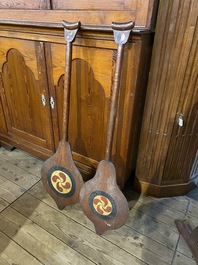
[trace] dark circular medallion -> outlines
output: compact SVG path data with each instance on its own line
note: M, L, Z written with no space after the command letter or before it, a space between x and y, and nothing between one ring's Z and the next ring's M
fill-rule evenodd
M66 197L71 197L74 193L76 189L76 184L73 176L70 171L60 166L54 166L48 171L48 175L47 177L49 186L58 196L68 198Z
M103 219L111 219L116 216L117 212L117 209L116 204L114 200L110 195L105 192L99 190L97 191L92 192L89 198L89 205L94 214Z

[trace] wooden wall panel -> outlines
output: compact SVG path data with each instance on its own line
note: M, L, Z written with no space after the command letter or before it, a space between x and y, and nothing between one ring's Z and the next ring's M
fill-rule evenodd
M0 2L0 17L1 21L6 20L10 22L16 23L17 21L21 21L29 23L32 22L39 22L52 23L57 22L61 23L63 20L74 21L80 21L85 24L105 24L110 25L112 21L119 22L124 22L132 20L135 21L135 27L149 29L155 27L156 14L159 0L119 0L114 1L110 0L95 1L91 0L87 1L83 0L78 1L70 0L46 0L47 2L38 1L12 0L4 0ZM7 9L5 14L3 9ZM24 13L25 9L29 11Z
M162 0L159 9L155 39L151 67L150 77L148 87L142 128L139 149L136 173L137 180L147 183L160 186L167 185L187 183L195 154L198 148L197 141L197 128L198 124L197 115L198 90L197 83L197 25L198 3L196 0L180 1L179 0L169 1ZM177 122L179 117L180 113L184 113L184 126L180 128Z
M24 10L31 9L50 9L50 0L1 0L0 3L0 9L26 9Z
M76 9L88 12L91 11L103 11L101 12L108 11L117 11L121 13L125 11L130 11L131 15L126 14L125 21L130 20L135 20L137 27L143 27L145 26L149 28L153 25L152 20L155 19L158 4L158 0L113 0L115 1L109 0L103 0L99 1L89 0L67 0L69 1L61 0L52 0L52 9L57 10L76 10ZM116 13L115 12L113 21L118 21ZM132 12L135 16L133 19Z
M137 5L138 0L121 0L123 1L117 0L113 0L115 1L109 0L103 0L99 1L89 0L66 0L68 1L62 0L52 0L52 8L55 9L75 10L77 9L80 10L127 10L135 10ZM147 0L145 1L145 0L143 1L148 2Z

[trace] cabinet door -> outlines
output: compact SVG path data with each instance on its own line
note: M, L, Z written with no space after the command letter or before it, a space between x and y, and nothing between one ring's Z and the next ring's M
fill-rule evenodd
M13 145L19 144L25 148L35 149L39 152L48 152L53 149L53 142L51 124L51 115L48 97L48 93L45 62L43 44L39 42L27 41L12 39L7 39L1 38L0 43L0 65L2 81L1 84L1 98L7 126L7 134L3 136L6 137L13 141Z
M4 133L5 134L7 132L6 127L5 119L4 112L2 107L1 98L0 100L0 133Z

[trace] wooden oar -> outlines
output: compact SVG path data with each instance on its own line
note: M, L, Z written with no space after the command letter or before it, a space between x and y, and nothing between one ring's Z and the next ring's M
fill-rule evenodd
M107 230L111 230L116 229L120 227L126 222L128 215L129 210L127 201L125 197L118 187L116 179L116 172L114 164L110 161L112 148L113 136L115 125L116 111L117 109L121 70L122 63L123 57L123 46L128 40L131 31L134 26L134 22L130 22L126 23L112 23L112 27L113 29L115 42L118 44L118 48L115 74L114 78L113 91L111 102L111 106L110 115L107 133L107 140L105 160L100 161L94 178L86 182L83 186L80 193L80 202L84 212L87 216L93 223L97 234L101 235Z
M46 160L41 170L41 176L42 182L46 190L55 201L59 209L63 209L65 206L73 204L79 202L79 196L80 190L83 184L83 180L81 175L78 170L73 161L72 156L70 145L68 141L68 134L69 112L71 73L72 49L72 43L80 26L80 22L73 23L64 21L63 23L64 29L64 35L67 43L66 48L66 56L64 84L63 114L63 124L62 139L59 144L58 148L55 154L50 158Z

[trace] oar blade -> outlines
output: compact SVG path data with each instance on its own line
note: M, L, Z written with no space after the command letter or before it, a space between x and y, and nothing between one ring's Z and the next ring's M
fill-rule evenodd
M122 226L126 221L128 217L129 210L127 201L125 197L117 185L116 180L116 173L114 165L110 162L103 160L99 164L96 174L93 179L86 182L83 186L80 193L80 203L84 212L87 217L91 220L95 227L96 233L100 235L109 230L113 230L118 228Z
M83 185L83 180L81 175L74 163L72 158L70 146L68 142L61 141L58 148L56 152L52 157L45 161L41 170L41 177L43 185L49 195L53 198L56 203L58 208L62 210L67 206L79 202L79 194L81 189Z

